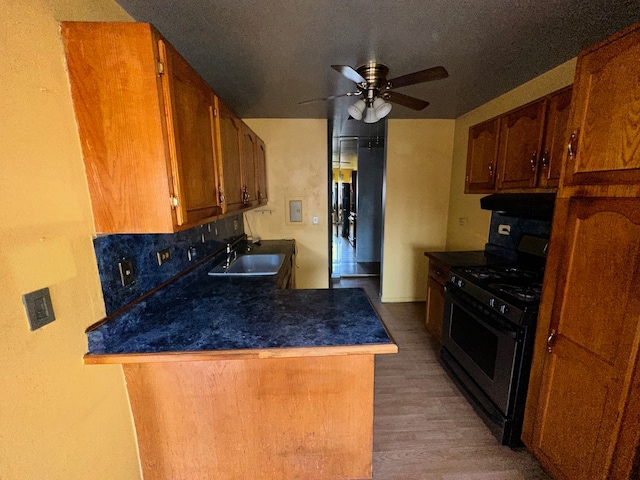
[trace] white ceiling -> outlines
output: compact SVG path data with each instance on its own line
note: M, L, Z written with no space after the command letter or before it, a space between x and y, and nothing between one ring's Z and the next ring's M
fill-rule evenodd
M455 118L577 55L581 49L640 19L639 0L357 0L116 0L135 20L153 23L208 82L225 102L242 118L333 118L336 127L344 135L357 134L363 123L347 119L346 107L355 100L350 97L307 105L297 105L304 100L355 91L354 84L329 67L333 64L349 65L355 68L371 60L386 64L390 70L389 78L440 65L445 66L450 75L448 79L402 88L399 92L429 101L431 105L420 113L395 104L388 118Z

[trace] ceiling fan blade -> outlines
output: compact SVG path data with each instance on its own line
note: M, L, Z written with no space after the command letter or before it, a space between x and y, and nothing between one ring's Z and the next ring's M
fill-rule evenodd
M413 97L405 95L395 92L387 91L381 95L384 99L397 104L416 110L422 110L428 106L429 102Z
M308 100L301 102L299 102L299 105L303 105L319 101L323 101L330 100L347 96L356 96L361 95L361 92L350 92L343 94L339 95L335 95L321 98L317 98Z
M351 67L346 65L331 65L331 69L332 68L337 71L350 80L356 83L366 83L366 80L355 70Z
M405 75L392 79L387 82L387 89L394 89L415 84L447 78L449 75L446 69L442 65L424 70Z

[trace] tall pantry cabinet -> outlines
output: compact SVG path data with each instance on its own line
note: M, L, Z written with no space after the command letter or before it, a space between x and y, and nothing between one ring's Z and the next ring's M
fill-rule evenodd
M640 24L637 24L586 50L579 55L568 131L570 137L562 168L537 329L523 440L545 467L558 479L582 480L640 478L640 370L638 366L640 342Z

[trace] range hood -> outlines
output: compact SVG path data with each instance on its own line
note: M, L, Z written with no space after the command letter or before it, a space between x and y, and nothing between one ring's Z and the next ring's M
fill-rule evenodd
M500 194L494 194L484 197L480 201L481 209L496 211L502 215L514 217L544 220L551 221L555 203L555 193L534 193L520 194L502 193Z

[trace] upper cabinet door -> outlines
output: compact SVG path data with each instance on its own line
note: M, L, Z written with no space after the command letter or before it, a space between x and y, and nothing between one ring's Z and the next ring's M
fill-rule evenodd
M171 232L176 228L174 211L170 203L173 189L168 178L169 170L163 100L160 76L158 69L157 34L150 25L136 23L62 22L62 31L71 89L93 212L96 233L148 233Z
M498 163L499 169L497 180L497 190L524 188L532 188L536 187L540 153L546 105L546 100L542 99L522 107L501 117L500 124Z
M541 153L539 161L539 169L538 186L543 188L550 187L557 187L560 176L562 161L569 137L567 133L567 126L569 118L572 96L572 87L568 87L555 93L548 98L547 111L545 125L545 130Z
M471 127L469 131L469 138L467 158L467 169L465 183L465 193L489 193L493 192L495 179L495 170L497 154L499 126L499 117L491 120Z
M242 127L242 162L243 184L243 189L244 195L243 202L245 206L255 206L258 204L257 191L256 161L257 149L257 137L253 131L243 122Z
M605 41L581 53L579 57L574 88L574 98L569 130L572 136L568 150L564 178L564 185L599 184L640 184L640 24L636 24Z
M268 199L266 165L266 151L265 144L258 136L257 141L257 151L256 155L257 179L258 189L257 191L258 201L260 205L266 204Z
M159 49L161 60L164 65L163 88L169 137L169 144L174 192L177 198L176 207L178 225L191 224L222 213L218 203L218 191L216 165L214 156L213 99L211 89L180 55L173 47L160 40Z
M242 125L241 121L225 104L218 100L218 106L219 158L221 159L219 166L220 180L220 197L224 212L236 211L242 209L244 205L244 199L243 184L241 176L241 151Z

